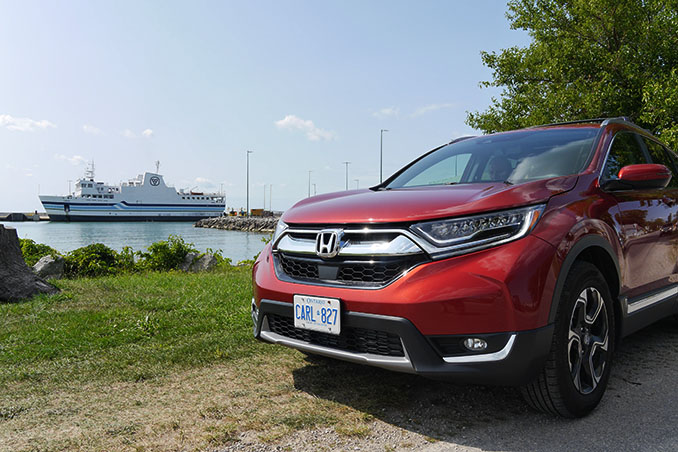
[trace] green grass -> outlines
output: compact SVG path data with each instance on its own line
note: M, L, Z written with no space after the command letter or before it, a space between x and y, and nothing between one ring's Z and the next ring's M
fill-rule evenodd
M232 267L209 273L191 274L175 272L134 274L58 281L62 293L54 297L40 296L22 303L0 304L0 390L15 382L35 382L48 381L50 385L61 382L98 381L139 381L166 374L178 369L216 363L246 356L264 348L251 337L250 303L251 293L250 268Z

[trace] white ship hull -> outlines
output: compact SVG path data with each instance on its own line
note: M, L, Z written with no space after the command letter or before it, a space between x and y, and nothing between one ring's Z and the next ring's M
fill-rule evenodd
M225 211L224 196L217 194L208 194L178 191L171 187L165 185L162 176L156 173L145 173L144 175L118 186L107 185L102 182L95 182L92 177L77 181L75 193L69 196L55 196L43 195L39 196L46 212L52 221L195 221L203 218L219 216Z
M106 202L95 202L95 200L88 200L89 202L61 196L40 196L41 201L51 221L196 221L203 218L220 216L224 212L225 204L184 205L180 204L130 203L123 201L114 203Z

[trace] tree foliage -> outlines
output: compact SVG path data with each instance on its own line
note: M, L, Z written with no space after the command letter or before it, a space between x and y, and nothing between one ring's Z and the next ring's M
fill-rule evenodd
M538 124L588 118L624 116L656 133L676 149L678 141L678 0L510 0L507 16L513 29L521 29L528 32L533 41L527 48L513 47L496 52L481 52L482 62L493 71L492 81L481 82L481 86L503 88L500 98L493 98L491 106L486 111L469 113L467 119L469 126L488 132L506 130Z

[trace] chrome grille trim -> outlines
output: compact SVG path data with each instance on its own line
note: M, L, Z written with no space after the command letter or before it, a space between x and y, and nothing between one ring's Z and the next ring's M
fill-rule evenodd
M410 239L402 235L398 235L389 241L354 241L350 239L343 243L338 254L341 256L403 256L423 253L423 250ZM316 255L316 241L313 239L294 237L294 231L288 231L277 242L276 249L286 253Z

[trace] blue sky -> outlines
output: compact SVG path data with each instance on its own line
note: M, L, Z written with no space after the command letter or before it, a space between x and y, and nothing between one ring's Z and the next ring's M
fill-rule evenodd
M309 169L317 194L345 189L345 161L349 161L350 186L368 187L379 182L379 130L384 128L384 176L426 151L457 136L476 133L464 124L467 111L484 110L498 91L478 88L479 81L491 79L491 72L481 64L480 51L527 45L530 38L522 31L510 30L503 1L296 1L146 2L0 1L0 211L42 210L37 194L67 194L69 182L83 175L86 161L95 160L97 180L116 183L153 169L157 159L167 182L179 187L218 191L223 183L229 207L245 207L246 151L250 149L250 207L262 207L265 183L267 202L272 183L272 209L283 210L307 195Z

